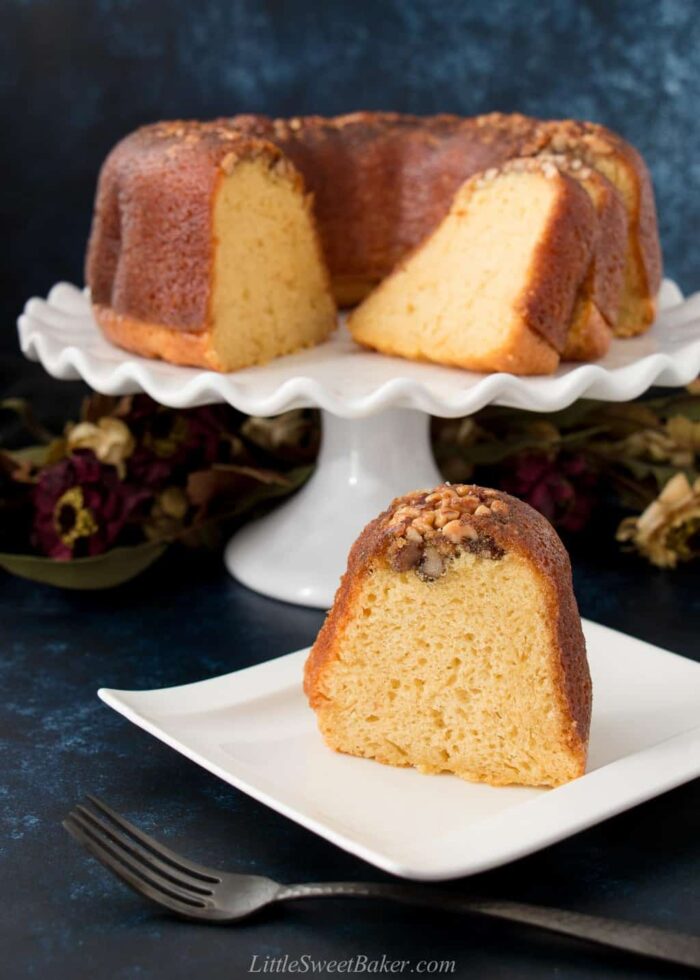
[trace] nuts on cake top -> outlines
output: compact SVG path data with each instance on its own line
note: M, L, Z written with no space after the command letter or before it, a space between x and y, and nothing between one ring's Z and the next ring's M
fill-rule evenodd
M432 491L419 491L396 499L386 515L387 555L390 564L398 573L413 569L424 581L433 581L444 573L450 560L465 550L495 560L502 558L505 551L496 542L489 530L494 520L506 521L509 513L508 505L496 491L473 486L444 484Z

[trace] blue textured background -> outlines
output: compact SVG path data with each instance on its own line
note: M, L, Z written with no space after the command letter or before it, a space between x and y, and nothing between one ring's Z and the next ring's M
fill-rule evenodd
M97 169L112 142L137 125L159 118L257 112L274 114L335 113L361 108L386 108L420 113L519 110L536 115L585 117L611 125L640 147L650 165L656 186L667 269L688 290L700 287L695 235L700 218L700 4L695 0L547 0L540 2L517 0L412 0L287 0L198 0L3 0L0 9L0 97L3 113L1 199L10 260L2 263L2 301L8 327L1 340L7 351L16 343L12 321L28 295L44 291L60 277L79 282Z

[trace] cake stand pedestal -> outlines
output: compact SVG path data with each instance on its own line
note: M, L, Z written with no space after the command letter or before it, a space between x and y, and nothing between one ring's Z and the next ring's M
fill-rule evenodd
M348 549L364 525L400 493L437 484L440 479L429 444L429 415L460 418L493 403L542 412L558 411L582 396L621 402L636 398L654 384L676 386L687 384L700 374L700 292L685 300L675 284L666 280L659 296L660 314L652 330L640 338L614 342L607 357L595 364L565 365L552 377L522 378L506 374L480 375L455 369L385 357L356 347L342 324L330 340L314 349L231 374L181 367L134 356L106 342L93 319L87 294L64 282L54 287L46 299L30 299L18 321L21 348L29 358L40 361L52 377L83 380L97 392L114 395L144 392L162 404L176 408L223 402L251 415L271 416L293 408L316 407L322 410L322 443L317 468L305 487L271 514L242 528L227 545L225 560L228 568L244 585L274 598L320 608L329 607L346 562Z
M344 419L322 411L322 441L316 470L303 488L269 515L242 528L231 540L225 552L225 562L230 572L248 588L288 601L321 608L328 607L345 565L350 547L362 528L388 505L392 498L411 489L434 486L442 479L433 459L429 438L429 415L410 409L387 409L378 416L358 419Z

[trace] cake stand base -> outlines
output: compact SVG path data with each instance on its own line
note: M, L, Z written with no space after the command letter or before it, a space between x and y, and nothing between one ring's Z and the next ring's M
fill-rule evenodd
M319 608L329 608L346 563L349 549L364 526L385 508L393 497L415 489L432 487L442 480L433 458L429 438L429 415L411 409L389 409L376 416L358 419L344 419L322 411L322 442L317 466L311 478L297 494L269 515L247 525L234 536L226 549L225 562L232 575L247 587L276 599Z

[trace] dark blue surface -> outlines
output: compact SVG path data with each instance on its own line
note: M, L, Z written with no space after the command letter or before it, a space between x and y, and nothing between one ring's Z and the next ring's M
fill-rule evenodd
M519 929L359 901L297 905L234 928L203 927L168 919L133 895L79 849L60 827L60 818L87 792L97 793L177 849L209 865L267 874L280 880L381 879L383 875L224 784L138 729L96 699L98 686L147 688L191 682L286 653L313 641L322 614L274 602L237 587L215 559L166 559L140 580L108 594L66 594L6 578L1 579L0 609L4 640L0 664L0 759L0 883L15 894L0 911L1 977L84 978L237 978L245 975L253 954L344 958L361 952L373 957L455 959L457 977L541 978L640 977L681 976L674 971ZM557 905L691 931L698 928L700 857L697 817L700 806L700 782L695 782L511 866L450 884L455 890ZM575 556L576 584L583 614L684 654L697 656L697 625L700 618L700 566L672 574L649 570L633 557L595 550Z
M700 9L696 0L487 0L236 0L148 0L4 0L0 7L0 99L4 134L0 144L0 207L9 259L0 266L2 310L6 321L3 343L13 346L13 321L28 295L45 292L58 278L81 282L83 253L98 166L113 142L140 123L168 117L209 117L250 111L281 115L380 108L420 113L519 110L536 115L583 117L607 123L635 143L645 155L655 180L667 268L687 292L700 287L700 272L696 242L700 213Z

